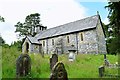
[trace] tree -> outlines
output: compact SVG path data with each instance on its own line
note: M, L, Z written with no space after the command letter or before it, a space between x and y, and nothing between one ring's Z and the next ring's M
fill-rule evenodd
M15 25L16 29L15 33L16 32L19 32L19 36L27 36L28 35L35 36L36 32L35 33L35 28L39 26L43 26L40 24L40 14L38 13L33 13L35 14L31 14L27 16L26 15L25 22L23 23L19 22Z
M5 22L4 18L0 16L0 20L1 22Z
M0 46L4 44L5 44L5 43L4 39L0 36Z
M108 2L108 6L105 6L105 8L108 8L109 13L108 17L110 22L108 25L112 28L112 37L113 37L110 44L109 45L110 50L115 54L120 52L120 8L119 10L120 6L120 1L118 2Z
M22 49L23 39L22 41L20 40L18 41L14 41L11 45L11 47L15 47L19 50L17 51L22 51Z

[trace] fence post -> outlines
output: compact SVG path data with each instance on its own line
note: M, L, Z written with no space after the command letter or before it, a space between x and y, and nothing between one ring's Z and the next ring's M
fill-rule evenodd
M104 76L104 72L105 70L104 66L100 66L99 69L99 77L103 77Z

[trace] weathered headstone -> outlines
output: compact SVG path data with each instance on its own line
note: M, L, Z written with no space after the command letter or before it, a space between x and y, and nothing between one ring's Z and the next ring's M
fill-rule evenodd
M16 76L19 77L26 76L30 73L31 69L31 60L28 54L21 54L18 58L16 62Z
M75 60L75 52L77 51L75 47L73 46L75 45L71 45L69 49L68 48L69 54L69 61L71 61Z
M67 72L63 63L61 62L57 62L55 66L53 67L52 72L50 76L50 80L68 80Z
M104 62L106 66L109 66L110 64L109 60L105 59L104 58Z
M50 58L50 67L51 71L53 67L58 61L58 55L56 54L52 54Z
M104 76L104 72L105 70L104 66L100 66L99 69L99 77L103 77Z

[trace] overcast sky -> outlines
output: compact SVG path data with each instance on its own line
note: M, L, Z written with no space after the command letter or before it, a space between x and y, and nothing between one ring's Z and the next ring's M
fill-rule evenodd
M0 33L5 41L7 42L5 43L12 44L10 43L17 40L17 37L15 32L14 34L15 29L14 25L19 21L22 22L24 22L25 17L30 14L35 13L39 13L41 14L40 19L41 17L41 24L48 27L49 28L61 25L72 21L79 20L86 17L96 15L97 13L95 12L99 11L101 17L103 22L106 23L108 23L107 17L108 13L108 11L104 8L107 4L107 0L102 0L102 3L101 0L0 0L0 15L5 18L5 22L0 22Z

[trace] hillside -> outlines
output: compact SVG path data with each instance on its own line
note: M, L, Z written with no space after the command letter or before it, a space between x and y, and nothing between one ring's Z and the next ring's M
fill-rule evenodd
M69 79L70 78L96 78L100 77L98 75L98 67L101 65L103 65L104 59L103 55L84 54L79 54L78 56L77 54L76 60L73 62L69 62L68 59L68 55L59 55L59 59L58 60L63 62L67 71ZM16 76L16 60L20 54L22 52L16 51L18 50L14 47L10 48L2 48L2 77L5 78L15 78ZM45 55L45 56L43 59L40 54L30 54L30 56L32 60L31 78L49 78L50 74L50 68L49 61L50 55ZM117 61L118 57L118 56L111 55L107 55L108 60L113 64Z

